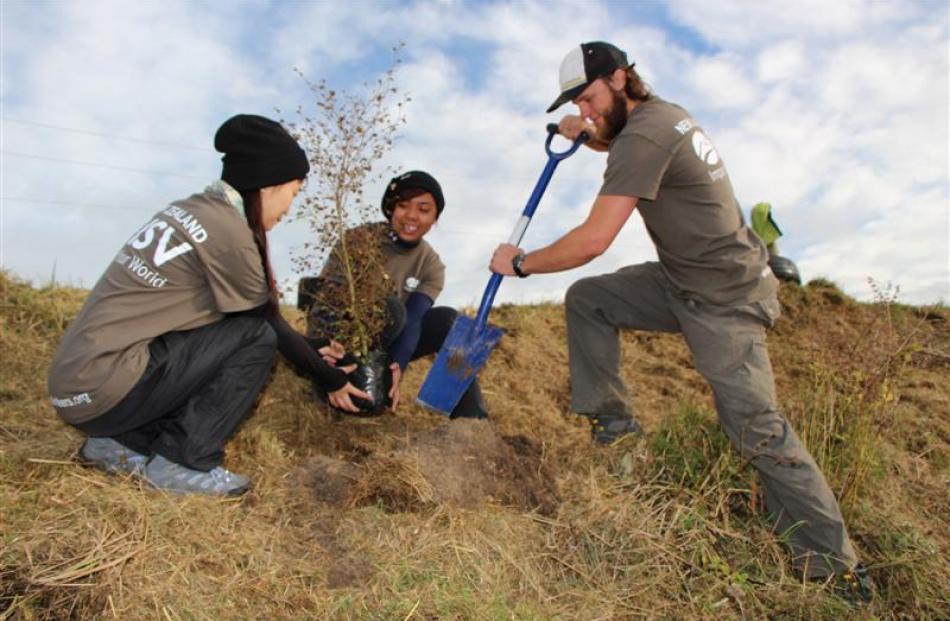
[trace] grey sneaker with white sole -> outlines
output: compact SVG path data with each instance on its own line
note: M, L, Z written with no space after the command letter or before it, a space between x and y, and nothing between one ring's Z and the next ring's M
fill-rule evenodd
M160 455L155 455L145 468L144 477L146 481L154 487L171 493L184 494L228 495L232 496L241 494L248 490L250 482L248 477L231 472L220 466L206 472L189 468L171 461Z
M129 448L110 437L88 437L80 450L81 457L86 461L110 473L122 475L142 475L148 461L148 457Z

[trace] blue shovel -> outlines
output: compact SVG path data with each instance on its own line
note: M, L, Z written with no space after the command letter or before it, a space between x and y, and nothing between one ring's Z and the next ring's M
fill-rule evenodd
M443 343L435 361L421 387L416 400L420 405L447 415L451 413L477 374L483 367L488 357L503 334L503 329L487 323L487 318L495 296L503 278L501 274L492 274L485 291L475 319L459 315ZM580 134L568 150L558 153L551 151L552 138L558 131L558 126L552 123L547 126L548 135L545 144L548 161L508 241L511 245L519 245L542 196L559 162L573 154L589 137L586 132Z

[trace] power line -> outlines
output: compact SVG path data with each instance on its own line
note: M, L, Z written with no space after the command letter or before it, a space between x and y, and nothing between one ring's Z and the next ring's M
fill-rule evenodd
M496 174L478 175L443 173L439 172L438 178L450 178L474 180L485 181L497 181L536 182L539 178L535 176L516 176ZM597 182L599 178L593 177L585 178L560 175L557 178L559 182L588 183L592 184Z
M162 176L175 176L206 181L207 177L164 171L158 171L106 164L87 162L65 158L58 158L6 150L0 151L0 153L11 156L93 167ZM526 181L534 179L527 177L517 177L494 175L475 176L446 173L439 176L448 178L490 180L503 181ZM563 181L571 181L580 182L589 180L562 178Z
M194 179L207 180L207 177L178 173L167 171L158 171L91 162L86 162L64 158L60 158L3 150L0 153L12 156L49 161L100 168L118 170L143 174L165 176L174 176Z
M438 227L437 229L433 229L433 233L437 231L454 235L471 235L483 237L489 237L497 239L507 239L508 233L503 232L493 233L481 231L451 229L451 228Z
M78 207L86 207L108 209L141 213L153 213L150 211L120 206L97 203L82 203L69 201L46 199L39 199L20 197L10 197L0 196L0 201L7 201L29 203L39 204L68 205Z
M13 123L88 135L129 142L200 151L210 153L219 153L213 149L191 145L120 136L106 133L26 120L0 117L1 121ZM472 175L445 173L440 173L439 177L463 179L470 179L504 181L535 181L536 177L527 176L493 175ZM581 183L590 183L591 179L559 175L559 181Z
M7 117L2 117L0 120L13 123L63 131L100 137L122 141L154 145L173 148L177 148L210 152L215 152L214 150L204 147L159 141L113 135L95 131L68 127L19 119L14 119Z
M99 203L82 203L73 201L49 199L43 199L24 197L14 197L0 196L0 201L6 201L39 204L44 204L70 206L88 208L96 208L107 209L140 213L153 213L144 209L139 209ZM500 239L505 238L505 233L501 232L493 232L454 229L450 228L440 227L436 231L453 235L470 235Z

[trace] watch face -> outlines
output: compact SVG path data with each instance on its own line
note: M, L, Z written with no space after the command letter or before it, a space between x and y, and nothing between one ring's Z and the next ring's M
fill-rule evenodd
M516 275L523 278L528 276L522 272L521 267L523 262L525 258L525 254L518 254L513 257L512 262L513 270Z

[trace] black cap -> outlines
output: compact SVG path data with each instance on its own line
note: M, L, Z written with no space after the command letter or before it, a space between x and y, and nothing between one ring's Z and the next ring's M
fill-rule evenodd
M292 180L305 178L310 169L306 154L286 129L277 122L262 116L247 114L239 114L228 119L217 131L214 138L215 150L224 153L221 179L237 190L248 190L283 184Z
M561 93L548 109L548 114L565 103L574 99L596 79L611 75L616 69L632 67L634 63L629 63L625 52L609 43L596 41L595 42L583 43L569 52L562 61L559 71L559 84Z
M412 189L420 189L430 193L436 202L437 216L442 214L444 206L444 200L441 187L434 177L423 171L409 171L392 178L388 184L381 202L381 210L388 221L392 216L394 204L405 190Z

